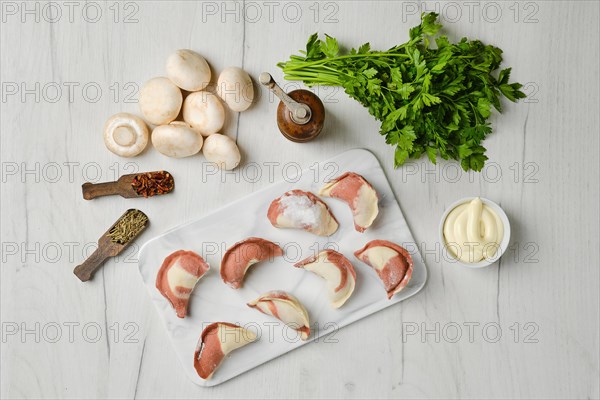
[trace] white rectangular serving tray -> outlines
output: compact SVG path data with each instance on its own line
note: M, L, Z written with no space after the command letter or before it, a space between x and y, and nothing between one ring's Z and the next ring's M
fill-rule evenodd
M148 241L140 250L139 269L150 296L166 326L169 335L186 373L193 382L202 386L217 385L315 339L410 297L419 292L426 282L427 271L398 203L379 163L371 152L361 149L351 150L303 171L300 175L274 184L223 207L207 216L175 228ZM340 225L338 231L330 237L320 237L301 230L276 228L271 225L266 216L270 202L292 188L317 193L324 183L349 170L365 177L379 193L379 214L373 225L362 234L355 231L350 208L340 200L324 198ZM165 257L179 249L196 251L209 263L211 268L198 283L190 298L189 313L185 319L178 318L170 304L155 287L156 275ZM219 321L239 324L260 333L260 339L231 353L209 380L203 380L197 374L193 366L194 353L202 330L209 324ZM389 301L381 281L373 269L354 258L353 253L374 238L388 240L404 246L413 255L414 267L411 282ZM325 248L333 248L344 254L354 265L357 275L355 292L341 308L333 309L330 305L324 281L313 273L293 267L295 263ZM219 272L220 261L225 250L235 243L252 236L261 237L275 242L285 249L285 256L253 265L247 273L242 289L234 290L222 282ZM311 326L311 336L307 342L296 337L295 332L273 318L248 307L246 304L268 290L283 290L295 295L308 310Z

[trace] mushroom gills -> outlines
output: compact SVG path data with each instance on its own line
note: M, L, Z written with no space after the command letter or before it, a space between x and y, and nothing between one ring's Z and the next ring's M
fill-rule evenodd
M119 113L110 117L106 122L103 129L103 136L106 147L115 154L124 157L132 157L141 153L147 146L149 134L147 125L142 119L132 114L126 113Z

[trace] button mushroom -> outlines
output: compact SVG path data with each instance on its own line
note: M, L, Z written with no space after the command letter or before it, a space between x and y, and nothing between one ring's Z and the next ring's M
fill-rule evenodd
M239 165L241 158L240 152L234 140L233 140L227 136L220 134L213 134L205 139L203 149L203 153L207 160L217 164L220 169L231 170L235 168Z
M168 57L166 66L167 76L174 84L187 91L198 91L203 89L209 84L211 77L211 70L206 60L198 54L190 50L184 49L176 51Z
M254 90L251 78L247 72L238 67L229 67L224 69L219 76L216 90L218 95L224 100L231 110L238 112L244 111L250 107L254 99Z
M187 123L180 121L176 121L169 124L156 127L152 133L151 140L154 147L161 153L170 157L181 158L190 156L199 152L203 144L203 137L196 131L191 128Z
M145 118L151 123L155 125L161 125L168 124L176 118L180 111L183 101L183 97L180 89L172 82L168 78L162 77L157 77L146 82L141 88L139 98L139 103L141 111Z
M137 155L143 151L147 145L149 133L146 123L140 118L134 115L127 113L118 113L109 118L104 125L103 134L106 147L115 154L124 157L132 157Z
M225 113L224 108L218 97L211 93L203 91L191 93L187 96L183 104L183 119L193 128L199 132L204 136L209 136L219 131L223 126L225 118Z

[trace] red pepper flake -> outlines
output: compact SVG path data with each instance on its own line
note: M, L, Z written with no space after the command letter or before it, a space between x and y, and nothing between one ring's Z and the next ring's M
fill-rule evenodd
M138 174L132 181L131 185L138 195L141 195L147 198L156 195L168 193L172 191L174 187L174 180L171 174L165 171L157 171L155 172L150 172Z

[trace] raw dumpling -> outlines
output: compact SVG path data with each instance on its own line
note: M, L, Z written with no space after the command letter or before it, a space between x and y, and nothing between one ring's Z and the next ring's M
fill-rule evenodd
M378 214L378 196L372 185L360 175L352 172L348 172L340 176L329 182L320 190L319 195L329 197L340 199L348 204L353 214L355 229L359 232L364 232L373 222Z
M302 340L306 340L310 335L310 325L307 311L297 298L287 292L281 291L271 291L262 295L255 300L247 304L249 307L254 308L267 315L273 316L281 321L288 326L294 329L299 333Z
M326 280L330 299L333 307L338 308L342 306L352 294L355 288L356 274L351 262L339 252L327 249L320 252L315 256L308 257L294 265L295 267L302 268L313 272Z
M210 379L225 357L232 351L255 341L257 337L255 333L237 325L225 322L217 322L209 325L203 330L194 355L194 366L199 376L203 379Z
M269 259L270 261L274 257L283 255L283 250L277 244L261 238L251 237L235 244L227 250L222 259L220 273L224 282L236 290L242 286L245 274L249 267L258 262Z
M402 290L407 285L411 278L413 269L413 261L411 256L406 249L398 245L388 241L382 240L373 240L354 253L357 258L372 267L377 273L382 280L389 299L395 294Z
M320 236L329 236L336 232L338 228L338 223L326 204L312 193L299 190L293 190L287 192L282 196L274 200L269 207L267 215L273 226L281 228L295 228L302 229Z
M192 251L179 250L166 257L156 277L156 287L161 293L173 306L179 318L183 318L186 316L190 295L195 286L198 281L210 268L202 257Z

